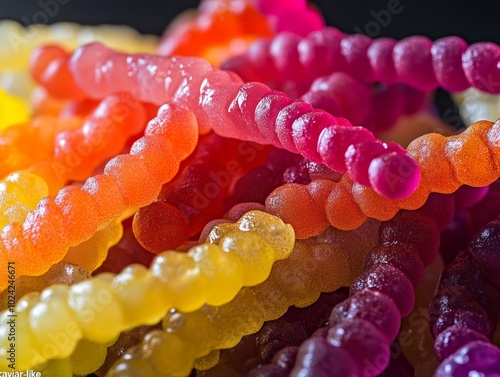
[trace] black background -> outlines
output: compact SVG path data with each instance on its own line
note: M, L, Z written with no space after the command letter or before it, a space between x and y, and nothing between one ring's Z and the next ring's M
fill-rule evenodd
M441 0L399 0L402 11L398 14L392 15L389 23L373 36L388 36L399 38L417 34L425 35L433 39L449 35L459 35L469 42L492 41L500 44L500 0L463 0L459 1ZM183 10L197 6L199 1L191 0L59 0L66 5L59 5L59 11L54 16L49 18L48 23L60 21L72 21L85 24L98 24L105 23L130 25L142 32L160 34L171 19ZM387 9L390 2L394 0L316 0L312 1L321 9L328 23L348 33L355 33L355 27L364 30L368 23L375 20L373 14ZM58 0L0 0L0 19L14 19L23 23L33 23L36 14L42 10L41 3L53 2Z

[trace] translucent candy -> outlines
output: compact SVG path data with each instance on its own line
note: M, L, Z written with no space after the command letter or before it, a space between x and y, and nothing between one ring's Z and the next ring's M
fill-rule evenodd
M218 307L204 306L200 310L190 313L173 312L164 319L163 325L168 332L177 336L189 344L192 351L184 356L182 365L191 368L195 356L199 357L208 354L211 350L232 347L245 335L257 331L264 321L278 318L292 305L303 307L309 305L317 299L321 291L332 291L341 286L348 285L353 277L358 273L365 252L375 244L377 224L369 223L354 232L343 232L331 229L320 237L297 243L293 252L287 259L275 263L270 276L264 283L251 288L245 288L229 303ZM153 353L145 352L142 344L128 352L127 356L118 361L111 371L110 376L126 368L139 360L146 360L159 373L169 374L160 371L169 370L174 366L171 358L163 355L161 359ZM299 276L293 273L300 266L304 273ZM170 342L161 348L166 349L169 343L172 348L174 343ZM214 358L209 358L213 362L205 368L213 366Z
M198 310L205 302L221 305L233 299L241 287L260 283L267 278L264 271L257 277L247 271L260 258L272 261L285 258L291 253L294 244L293 229L278 219L262 212L249 212L236 223L224 226L220 243L211 244L207 243L194 247L187 254L172 251L159 254L149 270L139 265L132 265L117 275L106 273L70 286L58 285L45 289L39 297L29 302L33 309L28 310L31 322L18 333L19 337L29 339L31 333L35 338L35 343L28 349L41 354L42 360L68 357L75 350L80 339L101 344L108 343L116 338L120 332L140 325L157 323L172 306L187 311ZM69 338L65 346L55 342L50 336L60 333ZM261 252L251 255L244 245L253 245L261 243ZM9 329L5 320L4 325L0 325L0 333ZM88 357L84 351L73 363ZM7 352L7 345L2 343L0 352ZM23 299L18 304L17 313L24 304ZM36 364L27 362L27 368ZM225 247L228 243L238 247ZM240 239L239 244L231 241ZM73 329L67 334L67 327Z

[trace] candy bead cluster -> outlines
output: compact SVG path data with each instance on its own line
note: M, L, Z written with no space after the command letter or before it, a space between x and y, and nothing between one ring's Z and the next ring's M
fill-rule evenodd
M203 0L199 8L179 16L161 38L140 35L130 29L62 24L24 28L9 21L0 21L0 39L29 39L14 51L10 42L0 46L0 166L0 266L0 335L0 372L33 370L45 376L286 377L394 377L424 376L449 377L496 376L500 371L497 327L500 319L498 261L500 194L500 119L495 120L495 100L476 91L496 93L498 46L491 43L466 44L461 38L449 37L433 42L422 35L399 40L345 34L326 25L320 13L304 0ZM470 91L455 95L468 128L457 130L440 120L433 109L433 91L439 87L450 92ZM12 317L15 321L15 344L10 338Z
M378 223L373 220L353 232L344 232L332 229L316 239L311 239L306 242L296 243L294 250L288 258L275 264L268 279L263 283L255 287L242 289L231 302L220 307L204 306L198 311L187 313L174 312L164 318L163 322L166 332L154 331L145 337L141 345L130 350L107 375L114 376L125 371L131 375L169 375L183 374L191 369L195 357L205 356L211 351L233 346L245 335L257 331L264 322L278 318L292 305L306 306L316 301L321 292L329 292L349 284L361 269L364 255L376 242ZM303 263L304 259L308 260L306 279L290 276L290 271L296 271ZM212 352L204 363L204 369L213 365L217 360ZM336 271L331 275L330 270Z
M222 224L213 228L207 243L201 244L184 253L171 251L160 254L153 262L149 270L139 265L131 266L118 275L104 274L71 286L56 285L45 290L38 296L33 294L16 305L16 312L20 320L26 321L24 332L18 335L25 339L33 339L33 343L25 345L23 352L18 354L19 363L24 369L38 365L49 359L69 357L81 338L101 345L113 341L120 332L144 324L154 324L172 307L187 311L195 310L205 303L213 305L221 305L233 299L242 286L251 286L261 283L269 274L274 261L285 258L291 253L294 240L293 229L276 218L261 212L249 212L234 224ZM51 334L65 333L67 326L73 326L70 344L66 347L51 341ZM0 334L8 334L8 324L1 323ZM94 295L105 298L96 301ZM8 312L3 312L1 316L7 318ZM2 341L7 343L7 337L2 337ZM142 307L148 307L148 311L143 311ZM136 297L129 297L133 291ZM8 346L3 342L2 347Z
M371 39L363 34L347 35L334 28L328 27L311 33L304 38L291 33L282 33L270 39L261 39L253 43L244 55L234 57L222 66L234 71L247 81L262 81L280 87L289 83L299 88L309 84L315 78L311 75L323 76L337 71L344 72L363 82L403 83L418 89L426 91L434 90L439 86L451 92L458 92L472 87L488 93L499 93L496 65L500 54L500 48L492 43L477 43L469 46L464 40L458 37L446 37L434 42L423 36L414 36L398 41L388 38Z

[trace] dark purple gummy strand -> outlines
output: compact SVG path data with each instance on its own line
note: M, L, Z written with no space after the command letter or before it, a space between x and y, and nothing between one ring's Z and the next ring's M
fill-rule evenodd
M490 186L487 186L479 188L463 185L455 193L455 214L447 229L441 235L440 251L446 265L454 261L460 251L464 249L472 238L474 233L487 222L492 221L500 211L500 202L494 192L489 197ZM473 212L481 212L481 225L477 228L477 220L473 221ZM493 216L487 214L492 211L495 212ZM496 187L497 191L500 186Z
M402 84L392 84L388 85L382 84L376 86L359 82L342 72L336 72L328 76L321 77L315 80L308 91L301 98L315 108L322 109L337 117L343 117L347 119L355 126L362 126L375 133L386 131L392 127L402 115L411 115L421 110L427 102L427 93Z
M440 237L440 231L444 230L453 216L454 208L454 195L431 194L425 205L417 211L401 211L392 220L382 223L379 229L379 244L368 253L365 262L365 271L351 285L349 298L335 306L330 315L328 326L318 331L298 348L294 366L290 369L290 363L273 362L271 365L256 369L250 377L342 377L346 376L373 377L384 371L389 362L391 344L399 332L401 318L410 314L414 304L414 287L423 279L424 267L432 262L438 253Z
M345 72L354 78L363 82L403 83L421 90L430 91L440 87L451 92L457 92L472 87L488 93L496 94L500 93L500 47L495 44L486 42L469 45L459 37L446 37L434 42L424 36L414 36L398 41L388 38L371 39L361 34L347 35L332 27L328 27L318 31L313 32L303 39L289 33L281 33L271 39L258 40L251 45L245 55L233 58L223 64L223 68L232 70L239 74L245 81L247 77L264 82L275 88L292 87L298 94L316 78L336 72ZM284 56L288 58L288 65L281 64Z
M100 44L94 43L77 49L71 58L70 67L77 83L90 97L97 98L118 91L130 92L142 101L160 104L170 100L189 107L196 113L201 128L205 130L211 129L223 136L273 145L300 154L314 162L324 164L334 171L351 175L354 181L358 183L358 177L365 177L362 184L370 186L379 194L394 199L406 197L415 191L420 180L420 172L417 164L403 149L383 143L375 139L372 133L361 127L354 127L345 118L337 118L322 110L315 109L303 101L293 100L283 93L274 91L262 83L242 83L240 78L233 74L213 69L205 60L198 58L169 58L150 55L127 55L114 52ZM406 172L399 185L388 185L380 174L399 177L402 171Z
M472 375L491 376L498 376L500 372L500 350L490 343L494 330L499 323L500 281L500 219L498 218L482 228L471 241L466 249L444 270L437 288L435 297L430 306L430 320L431 332L436 339L434 349L437 358L442 361L436 372L435 377L467 377Z

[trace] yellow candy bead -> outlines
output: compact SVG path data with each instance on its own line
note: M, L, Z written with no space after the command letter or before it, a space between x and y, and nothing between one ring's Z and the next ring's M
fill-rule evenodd
M5 182L11 182L15 184L20 187L23 192L25 196L23 203L27 205L30 209L34 209L38 203L41 199L49 194L48 186L44 179L37 175L28 171L17 171L19 172L14 172L5 177Z
M208 304L217 306L229 301L237 294L240 288L244 284L243 273L245 267L242 260L238 256L233 253L226 252L222 250L217 246L209 244L204 244L195 247L190 250L188 254L195 262L199 264L204 276L206 277L210 284L210 292L207 301Z
M55 349L54 354L64 358L71 356L79 340L82 336L82 331L73 312L66 301L66 297L70 287L66 285L55 285L50 288L43 291L40 296L41 301L32 308L29 315L32 335L38 349L47 348L49 345ZM47 356L48 359L53 358L52 354ZM57 315L57 320L54 320L53 315Z
M158 322L158 320L170 307L160 286L156 280L146 267L136 264L128 267L123 270L121 274L116 277L111 284L123 309L123 325L126 330L142 324L152 325Z
M77 322L82 330L83 336L87 339L99 343L103 343L108 342L118 336L122 323L122 313L120 303L114 293L107 284L97 279L82 282L78 284L71 286L68 293L68 304L75 313ZM112 327L109 323L113 323Z
M259 237L243 233L235 233L224 237L221 241L221 247L223 251L235 253L242 261L244 266L243 281L245 286L251 286L256 285L264 281L269 274L274 260L274 251L266 241Z
M207 278L202 273L199 266L186 254L177 252L165 252L156 257L151 267L152 274L162 283L163 290L169 293L164 297L170 297L173 307L178 308L182 308L182 310L187 312L196 310L202 306L206 301L209 294Z

